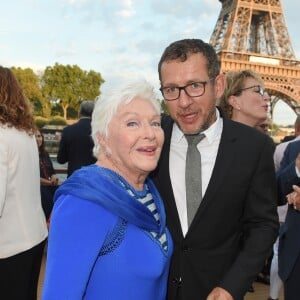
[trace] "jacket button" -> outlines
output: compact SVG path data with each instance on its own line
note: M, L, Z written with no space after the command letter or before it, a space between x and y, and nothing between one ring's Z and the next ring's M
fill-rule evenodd
M175 276L172 280L172 283L175 284L177 284L180 288L181 284L181 278L177 278Z
M191 248L187 247L189 246L185 244L182 246L182 250L185 252L189 250Z

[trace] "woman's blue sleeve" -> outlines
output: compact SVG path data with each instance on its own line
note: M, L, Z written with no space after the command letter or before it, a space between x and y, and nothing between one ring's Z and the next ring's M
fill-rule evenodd
M51 216L47 255L45 278L42 296L42 300L76 300L82 299L93 267L107 233L113 226L116 220L115 216L111 214L99 205L92 202L71 196L66 196L62 195L56 202Z

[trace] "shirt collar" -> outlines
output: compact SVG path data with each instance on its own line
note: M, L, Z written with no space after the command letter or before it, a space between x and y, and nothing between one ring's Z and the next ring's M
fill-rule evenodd
M208 143L211 144L215 139L220 137L222 132L223 125L223 121L222 117L221 117L218 109L216 109L216 120L209 128L202 132L205 134L205 139L207 139ZM183 140L186 141L186 140L183 133L176 123L174 121L172 137L175 141L179 143Z

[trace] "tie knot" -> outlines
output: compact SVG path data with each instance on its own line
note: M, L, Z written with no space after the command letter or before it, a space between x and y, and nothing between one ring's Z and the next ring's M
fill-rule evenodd
M201 133L199 134L189 135L185 135L185 137L187 141L189 146L192 145L197 145L205 136L205 134Z

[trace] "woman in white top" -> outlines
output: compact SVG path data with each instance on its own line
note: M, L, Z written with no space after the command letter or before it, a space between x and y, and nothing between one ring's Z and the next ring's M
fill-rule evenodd
M10 69L0 66L0 288L0 298L12 300L37 300L37 286L45 239L47 238L47 230L45 218L41 205L40 190L39 159L37 146L34 133L34 123L29 102L24 95L16 78Z

